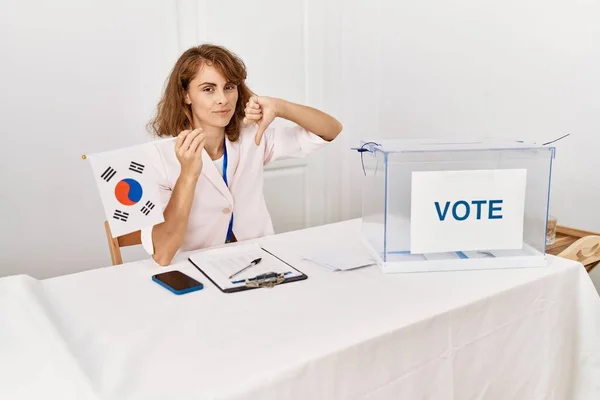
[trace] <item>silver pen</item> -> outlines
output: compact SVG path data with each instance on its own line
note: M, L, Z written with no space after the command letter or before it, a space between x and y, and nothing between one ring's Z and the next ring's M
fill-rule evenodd
M229 276L229 279L231 279L242 272L251 267L261 262L262 258L258 258L254 260L249 264L249 265L243 268L239 271Z

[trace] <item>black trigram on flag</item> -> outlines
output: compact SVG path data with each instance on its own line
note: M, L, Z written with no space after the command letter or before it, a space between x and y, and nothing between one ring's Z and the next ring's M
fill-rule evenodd
M144 165L132 161L130 164L129 170L136 172L141 174L143 171L145 167Z
M147 201L144 207L142 207L141 212L145 215L147 216L155 206L152 202L148 201Z
M115 219L120 220L126 222L128 218L129 214L129 213L118 210L115 210L113 217Z
M116 173L116 170L109 166L106 170L102 173L101 178L107 182L108 182L113 178Z

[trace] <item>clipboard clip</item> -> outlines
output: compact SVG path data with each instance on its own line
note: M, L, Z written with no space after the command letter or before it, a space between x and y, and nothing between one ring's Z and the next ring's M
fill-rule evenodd
M271 288L275 286L284 282L285 278L284 274L282 273L269 272L269 273L260 274L253 278L246 279L245 286L249 288L259 288L257 287L266 288Z

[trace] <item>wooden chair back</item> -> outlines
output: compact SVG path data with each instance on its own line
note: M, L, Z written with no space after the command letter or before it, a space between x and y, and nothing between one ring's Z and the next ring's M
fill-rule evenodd
M583 264L588 272L600 261L600 236L594 235L586 236L579 239L574 242L558 254L558 256L564 258L579 262Z
M109 250L111 257L112 265L119 265L123 263L122 258L120 247L124 247L137 245L141 245L141 232L137 231L113 238L111 230L108 221L105 221L104 223L106 235L108 243Z

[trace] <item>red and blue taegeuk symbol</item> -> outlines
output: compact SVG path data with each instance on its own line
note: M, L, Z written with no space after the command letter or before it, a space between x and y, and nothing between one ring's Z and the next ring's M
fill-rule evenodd
M115 187L115 197L121 204L129 206L134 205L141 200L143 193L142 187L139 182L133 179L129 178L125 178L118 182Z

